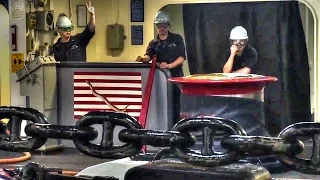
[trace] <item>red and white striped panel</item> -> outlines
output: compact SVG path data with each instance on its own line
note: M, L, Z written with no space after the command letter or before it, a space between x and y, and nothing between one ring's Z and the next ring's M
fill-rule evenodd
M139 118L142 104L142 93L141 72L74 72L74 118L79 119L83 115L91 111L106 110L110 111L114 111L100 98L95 96L90 89L90 88L86 81L90 82L94 90L108 100L111 104L115 106L119 109L124 109L128 105L129 105L125 112L134 117L138 119Z

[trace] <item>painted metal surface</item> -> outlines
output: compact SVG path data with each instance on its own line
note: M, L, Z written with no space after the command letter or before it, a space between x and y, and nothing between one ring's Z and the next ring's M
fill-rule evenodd
M119 110L127 108L124 112L137 118L139 117L143 98L151 64L139 63L73 63L61 63L57 65L58 118L59 120L58 124L67 125L74 125L80 116L90 111L94 110L98 111L107 110L115 112ZM166 81L170 77L169 72L156 68L153 86L151 93L150 105L149 107L146 126L147 129L167 130L172 128L173 124L172 117L172 84ZM69 147L74 147L73 142L69 140L61 140L62 144ZM86 80L92 85L92 89L96 91L102 98L95 96ZM100 132L102 131L102 126L93 126ZM93 142L100 143L101 138L100 136ZM119 142L118 137L114 137L114 143ZM106 103L106 99L111 103L111 107ZM115 132L122 130L116 128Z
M215 73L211 74L197 75L192 75L184 77L178 77L170 78L169 81L177 84L180 88L183 94L194 95L202 95L206 96L219 95L224 95L245 94L251 94L262 90L266 84L266 83L270 82L277 81L277 78L269 76L253 75L245 75L239 74L231 75L234 73L225 73L227 74L219 73Z

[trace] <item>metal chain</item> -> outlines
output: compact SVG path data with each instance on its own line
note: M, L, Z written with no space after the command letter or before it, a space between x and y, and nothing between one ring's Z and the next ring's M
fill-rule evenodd
M6 169L0 169L7 175L5 179L16 180L54 180L59 179L90 180L96 179L107 180L119 180L118 178L105 176L103 177L94 176L96 177L73 176L67 176L63 175L63 170L59 168L48 168L40 165L36 163L28 163L27 165L12 170Z
M320 123L312 122L304 122L291 125L282 130L277 137L248 136L240 125L231 120L215 117L190 118L179 121L170 131L149 130L143 129L140 123L134 118L124 113L110 112L90 112L79 119L74 126L52 125L48 123L44 115L38 111L30 108L14 107L0 107L0 119L9 118L8 126L9 134L0 136L0 150L13 151L29 151L37 149L44 145L48 138L63 139L68 139L72 140L79 151L87 155L94 157L110 159L115 159L134 156L140 153L143 146L147 145L164 148L157 155L155 159L162 157L169 153L185 162L196 165L207 166L214 166L230 164L239 161L240 158L245 157L267 155L276 155L279 161L294 170L311 174L320 174ZM309 159L304 159L297 157L304 149L304 143L298 139L302 136L313 139L313 156ZM29 137L24 139L18 135L22 120L32 121L25 128L25 132ZM91 142L99 136L98 131L91 126L99 124L103 127L101 143L97 144ZM124 143L123 145L114 145L114 129L119 126L124 127L117 135L120 141ZM216 152L214 146L214 139L218 137L221 145L226 151L224 152ZM196 139L202 139L202 148L200 152L191 148L196 144Z
M8 124L8 129L11 133L7 136L1 137L0 148L1 150L10 151L16 151L25 152L29 151L33 149L37 149L41 147L47 141L47 137L32 137L26 138L20 137L20 132L21 124L22 120L26 120L30 121L34 123L48 124L46 117L40 112L34 109L30 108L26 108L10 106L9 107L5 106L1 107L0 108L0 119L9 119Z

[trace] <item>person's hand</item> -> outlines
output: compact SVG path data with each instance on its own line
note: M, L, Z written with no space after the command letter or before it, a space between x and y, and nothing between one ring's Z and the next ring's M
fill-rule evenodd
M139 56L136 58L136 62L143 62L143 57Z
M160 64L160 68L163 69L169 69L169 64L165 63L167 62L163 62Z
M238 50L238 47L236 45L232 45L230 48L230 51L232 55L235 55Z
M95 10L93 6L91 5L91 1L88 1L88 3L86 3L87 11L92 15L96 14L95 13Z

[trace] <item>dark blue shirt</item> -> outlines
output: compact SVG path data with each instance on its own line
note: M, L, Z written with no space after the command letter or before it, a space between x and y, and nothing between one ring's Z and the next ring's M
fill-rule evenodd
M182 37L178 34L173 34L175 33L168 32L168 36L166 40L161 40L160 41L159 36L155 39L150 41L146 51L146 55L150 56L151 58L155 55L156 55L158 63L165 62L169 64L174 62L177 58L182 57L186 60L185 47L184 42ZM174 68L170 69L170 72L173 77L183 76L182 64Z
M95 34L95 32L91 32L88 26L87 26L82 33L70 37L70 39L68 42L64 43L60 42L61 38L59 38L57 42L54 44L53 49L54 56L56 61L64 61L62 62L69 61L75 61L86 62L86 48L92 38Z
M235 55L232 70L232 72L240 69L246 67L251 69L251 73L256 73L257 69L257 53L255 49L249 45L246 45L246 46L241 56ZM230 49L228 49L224 54L224 63L226 63L230 55ZM224 65L225 64L223 64L222 69Z

